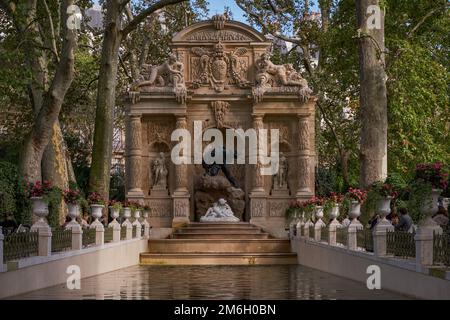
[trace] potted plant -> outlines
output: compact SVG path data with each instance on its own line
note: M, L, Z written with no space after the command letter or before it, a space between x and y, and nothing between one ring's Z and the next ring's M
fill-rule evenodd
M118 218L120 214L120 210L122 209L122 203L119 201L114 200L110 200L109 203L110 215L113 220L113 221L117 221L116 219Z
M315 210L315 203L312 198L308 200L303 202L302 205L303 211L305 215L307 222L304 224L308 227L312 224L314 224L312 220L313 218L313 214Z
M97 223L98 219L102 216L102 210L104 207L105 202L100 194L96 192L90 192L88 196L88 201L90 205L91 209L91 214Z
M293 222L293 218L297 216L298 212L302 211L301 210L301 206L300 202L293 200L295 201L291 201L288 207L285 212L286 220L291 223Z
M32 203L32 209L34 214L40 218L38 222L44 222L44 218L48 216L49 211L48 206L50 193L53 191L53 187L49 181L45 180L44 182L38 181L31 183L27 184L27 192L30 199Z
M344 200L344 196L340 194L333 192L327 197L327 198L325 202L324 207L325 212L327 212L332 222L337 222L337 218L339 217L339 213L340 207L342 203Z
M143 210L143 218L147 219L150 213L151 208L150 207L149 205L144 205Z
M134 205L133 203L129 201L125 201L123 205L123 216L126 220L127 222L131 215L132 210L134 210Z
M415 175L414 180L411 186L410 195L410 201L409 205L419 208L420 218L426 217L422 222L422 224L435 226L436 224L431 217L438 211L438 199L441 192L447 188L447 183L448 171L440 161L432 164L418 164L415 169Z
M396 198L398 194L393 185L387 179L384 181L379 181L372 184L367 195L365 203L366 208L371 209L375 209L375 212L380 215L381 221L386 221L386 217L391 211L390 206L392 199Z
M81 199L81 193L79 189L68 189L64 191L63 196L64 200L68 207L68 214L69 216L72 220L73 221L78 217L79 213L79 203Z
M143 209L143 206L138 202L136 202L135 205L134 215L135 221L139 221L138 220L140 217L140 213Z
M361 204L365 202L366 196L366 192L363 190L355 188L349 188L348 193L347 191L346 197L350 202L349 216L353 219L357 219L361 214Z
M315 209L314 207L316 219L321 221L324 216L324 209L325 199L322 197L314 197L313 196L312 201L315 207Z

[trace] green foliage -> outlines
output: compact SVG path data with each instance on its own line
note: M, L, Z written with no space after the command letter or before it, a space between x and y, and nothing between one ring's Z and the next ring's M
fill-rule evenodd
M407 204L407 208L412 219L416 222L420 221L423 217L422 212L421 214L420 209L423 204L425 199L431 195L432 188L431 184L420 181L413 181L409 187L409 198Z
M60 226L59 219L62 214L63 202L62 192L59 188L55 187L51 191L46 198L48 202L49 212L48 217L47 215L48 224L53 228Z
M12 213L17 223L30 224L32 215L31 210L31 205L26 193L25 185L18 177L17 172L17 168L14 164L0 160L0 191L3 195L0 204L0 215L8 214Z

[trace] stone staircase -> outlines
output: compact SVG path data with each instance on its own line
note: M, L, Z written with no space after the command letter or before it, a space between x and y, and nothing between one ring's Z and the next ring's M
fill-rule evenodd
M149 240L149 252L140 254L140 265L229 265L268 264L297 264L296 254L291 252L289 240L271 238L269 234L262 231L259 227L243 222L237 223L192 223L176 231L170 239Z

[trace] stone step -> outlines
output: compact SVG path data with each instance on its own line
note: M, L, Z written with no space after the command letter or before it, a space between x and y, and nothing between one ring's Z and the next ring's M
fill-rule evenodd
M246 228L250 227L254 228L255 226L247 222L191 222L185 227L189 228L193 227L198 228L220 227L227 227L242 228Z
M213 233L233 233L238 234L236 233L247 234L252 234L261 233L261 229L257 227L250 227L246 228L232 227L189 227L185 228L177 229L176 233L206 233L204 232Z
M208 239L206 242L205 239L160 239L156 240L149 240L149 253L287 253L291 252L289 240L277 239Z
M209 228L203 232L189 233L188 232L176 233L173 234L173 239L268 239L270 234L266 233L246 233L216 232L209 232Z
M216 253L205 253L201 254L195 253L163 254L141 253L140 256L140 264L143 265L266 265L289 264L297 264L297 255L294 253Z

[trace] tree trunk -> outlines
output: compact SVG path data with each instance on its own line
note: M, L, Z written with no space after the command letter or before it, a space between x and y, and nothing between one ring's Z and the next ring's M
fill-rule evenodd
M64 36L61 53L61 59L57 66L56 70L49 89L44 95L41 107L37 115L32 129L25 141L19 168L21 175L28 181L32 181L41 180L41 162L45 148L47 147L52 135L54 125L58 118L62 103L66 93L72 82L74 75L74 51L76 46L77 34L77 30L69 30L64 28ZM61 20L67 21L67 7L73 4L74 0L68 0L63 2L61 10Z
M122 38L121 31L121 9L118 0L112 0L107 2L107 11L104 37L103 41L99 75L97 95L97 102L95 124L92 159L89 183L89 190L98 192L106 201L109 197L110 169L111 164L112 148L113 119L116 95L116 85L117 71L119 59L119 49Z
M384 14L382 10L379 10L379 16L370 10L367 12L370 5L380 6L380 0L356 0L356 7L358 27L361 31L361 35L359 39L360 83L360 102L361 122L362 126L361 131L360 154L361 167L360 174L360 185L363 189L369 186L374 182L384 180L387 174L387 107L386 84L386 76L384 68ZM370 25L373 19L379 19L379 27Z

